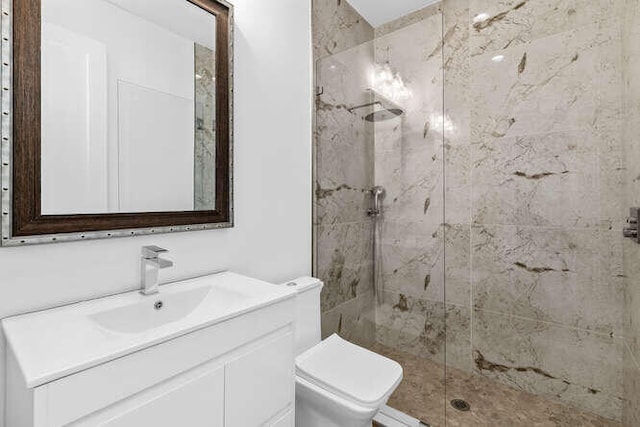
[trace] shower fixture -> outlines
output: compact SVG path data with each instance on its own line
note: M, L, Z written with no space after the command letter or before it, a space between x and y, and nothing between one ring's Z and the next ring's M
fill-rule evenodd
M374 291L378 304L382 304L383 300L382 277L382 223L381 219L382 211L382 201L386 194L386 190L381 186L375 186L370 191L372 198L372 207L367 211L367 215L373 219L372 238L373 249L372 253L373 271L374 275L373 280Z
M630 208L630 214L627 220L628 226L623 229L623 233L624 237L633 238L636 242L640 243L640 235L638 231L638 221L640 212L640 208L636 207Z
M374 106L379 106L382 108L364 116L364 120L371 122L375 122L387 120L403 115L403 110L399 108L385 108L381 101L376 101L374 102L368 103L350 108L346 111L352 113L356 110L363 108Z
M363 118L369 122L376 122L389 120L402 115L403 111L401 109L397 109L391 108L393 109L384 109L372 112Z
M372 198L372 208L367 211L367 215L374 218L379 216L382 214L381 203L386 193L384 188L380 186L375 186L370 191Z
M378 100L360 105L355 106L347 109L350 114L357 110L369 107L378 107L380 108L364 116L363 119L369 122L378 122L392 119L400 116L404 114L403 108L393 101L383 95L373 88L369 88L365 90L370 93Z

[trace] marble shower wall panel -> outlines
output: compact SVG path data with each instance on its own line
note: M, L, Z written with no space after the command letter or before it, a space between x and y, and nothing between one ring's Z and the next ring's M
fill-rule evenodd
M321 225L317 227L317 236L321 250L318 257L317 275L324 281L325 286L322 293L321 303L323 313L363 294L372 290L372 257L371 228L369 223L343 223L339 224Z
M470 227L466 225L441 225L434 229L432 233L423 233L419 231L420 224L386 222L383 229L383 279L386 290L422 299L443 302L445 297L445 287L442 278L446 275L446 297L448 303L469 307L470 295L470 269L471 263L469 247L470 243Z
M323 336L338 333L361 344L370 345L375 340L374 317L372 247L372 224L366 213L369 206L369 190L373 185L373 157L374 147L372 126L363 120L364 109L348 112L350 108L372 101L367 89L373 64L373 44L368 42L373 38L373 28L344 0L314 0L313 12L314 58L316 62L316 81L322 92L316 99L316 130L314 142L315 174L314 212L315 262L314 274L326 283L321 296Z
M623 339L543 322L484 311L475 311L473 323L474 349L474 367L477 372L516 388L547 397L611 419L619 419L623 401L621 394Z
M387 34L404 28L424 20L432 16L437 15L442 13L442 9L441 5L437 5L433 6L429 6L408 14L397 19L384 24L374 29L375 37L378 38Z
M376 307L376 341L381 344L408 353L421 357L430 359L440 364L454 367L468 371L472 371L471 360L468 356L471 350L470 336L467 332L471 325L470 310L466 307L420 298L385 290L382 303Z
M445 229L445 283L446 290L445 297L448 309L446 320L446 352L447 366L457 368L467 372L473 372L472 342L472 293L471 280L472 254L470 250L471 238L471 179L472 175L470 135L471 105L471 76L469 42L470 33L469 20L469 0L445 0L442 8L443 34L444 104L444 126L443 130L444 142L445 211L444 215Z
M403 294L389 291L385 291L383 295L382 304L376 308L376 336L377 342L389 347L401 349L402 351L436 360L441 363L445 362L444 356L446 335L444 325L444 303L417 298Z
M443 363L447 341L446 364L470 371L472 363L471 350L470 259L470 180L469 106L467 98L469 68L467 10L463 2L458 2L455 9L445 5L445 13L454 12L455 24L445 30L445 45L442 51L442 10L440 5L431 7L377 30L376 49L376 63L387 63L402 76L412 92L412 97L404 103L406 113L403 118L376 124L376 183L387 188L383 233L383 279L386 300L376 313L377 339L380 343ZM443 116L443 56L452 73L445 77L451 109ZM444 210L443 179L447 180L447 202L446 223L443 217ZM445 274L447 302L445 306ZM443 160L443 147L447 154Z
M472 55L498 51L511 47L530 43L552 35L588 26L603 27L616 27L620 24L621 0L599 0L595 1L581 0L469 0L472 36L470 46ZM489 18L485 20L472 21L480 14L486 14Z
M443 211L442 200L442 174L443 170L441 144L438 149L434 147L428 147L422 150L379 152L376 156L376 184L384 186L386 190L386 195L384 201L384 222L408 223L417 232L433 232L442 222Z
M597 227L600 222L601 193L593 190L598 188L597 146L591 133L586 131L568 131L515 137L489 138L484 142L472 146L473 202L473 219L475 223L488 224L512 224L536 226L577 227Z
M388 122L381 123L382 130L376 126L376 151L400 151L407 155L414 152L426 152L431 156L441 151L441 139L443 130L442 109L442 99L441 14L435 14L424 20L375 39L375 63L382 65L388 64L392 71L399 75L410 93L410 97L398 101L405 113L402 117L392 120L399 135L399 139L390 139L396 145L391 145L384 139L378 141L378 131L388 131Z
M474 123L472 129L473 142L480 142L486 139L572 129L587 130L602 138L608 136L610 120L620 120L621 99L620 95L621 49L620 30L616 27L600 27L592 25L513 47L472 57L472 107Z
M371 346L375 340L375 304L373 292L367 292L322 314L322 337L323 339L334 333L338 333L343 338L360 345L367 347Z
M469 122L471 109L470 100L470 86L471 82L469 40L470 35L469 18L469 0L445 0L443 10L444 40L443 46L444 74L444 109L447 126L445 130L445 137L448 145L456 146L470 144L470 126Z
M619 421L623 406L622 374L625 290L620 229L624 215L623 198L624 170L622 129L624 113L622 76L623 62L621 23L622 2L615 0L444 0L443 7L445 31L445 116L449 121L445 161L447 222L467 224L470 231L471 323L473 329L470 355L474 371L505 383ZM452 272L447 268L447 300ZM464 277L464 267L457 267L458 277Z
M558 139L582 138L580 150L593 152L597 161L595 169L591 158L583 158L588 163L568 165L574 168L561 168L564 159L560 158L554 168L545 168L541 165L529 172L517 170L515 177L533 180L542 180L560 175L578 174L583 176L580 192L587 192L584 187L594 193L598 207L585 205L584 210L597 218L565 218L555 216L553 221L545 220L541 225L586 226L620 224L622 170L620 130L622 115L621 54L620 28L591 25L512 47L499 52L490 52L472 58L472 143L489 147L504 142L505 137L519 137L562 132ZM568 185L578 185L581 181L572 178ZM593 186L588 177L589 172L597 180ZM482 198L484 193L474 191L474 197ZM476 218L478 212L474 209L474 221L485 222ZM568 210L581 209L575 205Z
M215 94L215 52L207 47L195 43L195 95L196 109L194 183L195 210L215 210L215 164L216 149L215 132L216 127L215 120L216 115Z
M341 52L372 40L374 36L374 28L345 0L312 0L313 15L312 20L314 61Z
M622 255L619 230L546 228L522 226L494 226L487 225L472 227L473 291L474 309L513 315L539 321L550 322L613 336L622 336L623 324L624 286L622 275Z
M623 130L624 138L624 150L626 162L626 207L640 206L640 0L625 0L625 18L623 32L624 73L625 117ZM631 239L624 239L624 266L626 290L625 331L626 350L624 357L624 392L626 399L623 411L623 423L629 426L640 425L640 263L640 246Z
M461 229L450 234L444 233L449 227L443 225L444 200L443 195L443 138L445 123L443 115L442 30L442 17L440 6L436 5L377 29L375 44L375 62L380 66L387 66L402 79L410 93L409 97L398 101L405 113L400 117L375 124L375 183L386 188L383 211L382 244L382 285L384 289L383 303L376 308L376 339L383 345L435 360L440 363L445 363L445 315L462 328L469 329L468 289L462 289L458 298L466 303L466 307L444 304L445 244L454 247L464 240L464 233ZM451 363L459 366L458 355L470 352L469 333L459 333L455 343L451 342ZM464 264L464 255L458 261Z
M316 98L316 127L317 131L315 199L317 207L316 216L316 224L326 224L367 221L366 212L369 201L368 191L373 184L373 140L369 124L362 119L362 110L348 111L349 108L370 102L370 96L366 90L373 59L372 44L367 43L360 46L319 61L317 66L319 79L323 88L323 94Z

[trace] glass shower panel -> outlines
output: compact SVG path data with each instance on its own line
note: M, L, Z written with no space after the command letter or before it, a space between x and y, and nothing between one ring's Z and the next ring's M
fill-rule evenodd
M370 123L364 120L364 115L370 112L371 107L353 108L370 103L369 83L370 71L373 65L373 43L366 43L316 61L316 78L319 93L316 97L316 131L314 148L315 154L315 195L314 200L315 274L326 283L321 296L323 337L336 333L360 345L371 346L375 341L375 307L373 281L373 221L367 214L370 204L370 190L374 187L373 140Z
M397 361L404 367L404 379L389 401L389 406L434 427L445 425L445 308L444 258L447 227L444 223L443 139L446 128L443 111L442 18L440 6L436 5L376 28L370 41L320 59L316 63L315 198L315 274L326 283L322 298L323 336L334 333Z
M387 85L401 90L389 91L405 113L400 117L374 123L375 157L375 184L386 189L382 216L376 220L380 229L380 258L375 260L382 295L376 308L376 350L401 363L404 369L405 379L391 399L389 405L431 425L444 425L445 307L444 258L443 137L442 18L439 7L434 5L377 29L375 41L375 70L378 80L388 80L391 75L395 81Z

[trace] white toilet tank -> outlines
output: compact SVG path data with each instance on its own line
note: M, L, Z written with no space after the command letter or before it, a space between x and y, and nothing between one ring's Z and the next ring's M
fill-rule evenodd
M324 284L318 279L311 277L301 277L285 284L288 286L295 286L298 293L296 300L295 348L296 354L297 355L318 344L321 340L321 319L320 294Z

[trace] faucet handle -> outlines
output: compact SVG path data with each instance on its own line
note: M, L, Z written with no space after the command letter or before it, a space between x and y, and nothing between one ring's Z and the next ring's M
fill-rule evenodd
M168 250L154 245L149 245L151 246L143 246L142 249L141 254L142 252L142 257L147 258L156 258L160 255L158 254L169 252Z

